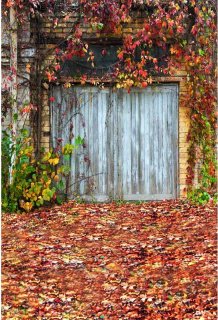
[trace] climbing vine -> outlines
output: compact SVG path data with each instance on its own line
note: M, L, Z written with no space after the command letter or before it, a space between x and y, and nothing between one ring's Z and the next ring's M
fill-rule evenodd
M90 62L91 67L95 70L95 55L85 37L85 26L89 27L97 39L114 37L122 38L122 43L117 52L117 59L109 78L114 82L117 88L123 88L130 91L132 87L138 87L145 88L161 76L172 76L176 71L182 68L185 72L186 93L182 100L182 104L190 109L190 127L187 139L189 143L188 154L187 181L188 191L192 190L197 169L198 174L198 188L213 195L216 183L215 174L216 167L215 146L216 118L216 51L216 2L212 0L174 0L170 1L144 0L80 0L80 6L75 5L78 1L66 1L61 13L54 10L56 1L50 0L6 0L5 5L5 16L11 7L18 8L17 12L23 11L16 17L21 24L26 12L31 14L33 18L48 19L48 13L53 22L54 28L58 27L59 23L67 22L75 9L78 17L71 31L66 37L64 44L57 44L53 54L54 58L52 64L43 67L43 81L52 82L58 82L63 63L74 58L85 59ZM123 32L136 19L140 19L140 27L137 32ZM98 83L95 78L83 73L78 79L83 85L88 81L94 84ZM107 56L107 52L104 48L100 54ZM47 8L44 12L40 9L43 4ZM104 81L107 77L106 73L100 80ZM65 87L72 86L67 80ZM139 18L135 17L139 12Z

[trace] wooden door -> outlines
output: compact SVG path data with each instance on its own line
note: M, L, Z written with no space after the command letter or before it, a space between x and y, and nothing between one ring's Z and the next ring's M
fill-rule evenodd
M75 87L71 89L64 89L60 87L54 87L52 95L56 98L51 112L52 144L56 146L57 138L62 139L62 144L73 143L75 137L79 135L85 139L85 146L78 149L72 157L71 166L71 187L69 195L77 194L93 200L104 201L108 199L141 200L156 200L176 198L177 194L178 158L178 89L175 84L151 86L145 89L133 89L130 94L123 90L101 89L90 87Z

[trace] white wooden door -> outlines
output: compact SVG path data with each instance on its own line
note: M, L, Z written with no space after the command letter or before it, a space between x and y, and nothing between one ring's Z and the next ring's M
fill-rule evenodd
M178 87L174 84L152 86L145 89L133 89L130 94L123 90L114 91L110 88L100 89L93 87L75 87L68 89L64 89L58 86L53 88L52 95L56 98L51 109L52 143L55 148L58 138L62 140L62 145L74 142L75 137L79 135L85 139L85 146L78 149L72 158L71 165L70 198L75 193L92 200L104 201L108 199L141 200L156 200L177 198L178 152Z

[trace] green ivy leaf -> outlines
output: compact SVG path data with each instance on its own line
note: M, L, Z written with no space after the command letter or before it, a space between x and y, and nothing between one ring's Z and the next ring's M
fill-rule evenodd
M75 145L78 146L83 144L84 142L84 138L82 138L79 136L77 137L76 137L75 141Z
M104 26L104 24L102 23L98 23L97 25L97 29L100 30L102 30Z
M18 120L18 114L16 113L14 114L13 115L13 120L16 121Z
M203 51L205 50L199 49L199 54L200 56L204 56L205 52Z
M56 188L61 191L64 190L64 186L65 188L63 180L61 180L56 184Z
M69 161L70 159L70 155L68 154L64 154L63 157L64 162L65 161Z
M21 133L23 137L28 137L29 135L29 131L28 130L24 128L25 129L21 129Z

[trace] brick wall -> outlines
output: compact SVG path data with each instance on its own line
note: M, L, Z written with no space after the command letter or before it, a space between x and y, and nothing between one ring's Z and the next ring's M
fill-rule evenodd
M186 139L189 127L189 107L182 105L182 99L185 99L186 92L185 91L185 79L186 75L184 70L180 69L171 77L164 77L155 79L159 82L174 82L179 83L179 187L179 191L180 197L184 197L186 195L185 188L187 161L187 152L188 144ZM72 14L70 19L66 22L60 19L58 26L54 29L53 23L48 21L43 21L42 26L42 31L44 44L40 44L41 55L44 60L44 66L49 65L54 58L51 53L58 43L69 35L73 25L76 20L76 15ZM42 106L43 108L41 142L44 147L49 148L50 146L50 133L49 96L49 90L44 89L43 94ZM123 27L122 33L119 38L123 35L132 34L136 33L141 27L144 19L140 17L134 17L131 22L130 22ZM83 25L84 38L91 39L101 39L93 30L86 25ZM113 35L104 35L109 39L115 35ZM49 51L49 56L45 53Z
M27 64L33 64L35 52L35 48L30 38L30 21L25 21L22 25L18 24L17 29L17 71L16 76L16 102L18 110L26 105L30 104L30 72L27 71ZM10 23L9 16L4 16L3 14L2 18L1 39L2 39L1 64L2 69L1 88L3 97L2 104L4 100L4 96L8 91L12 94L11 86L12 86L11 78L15 77L15 76L11 70L11 42ZM26 114L25 116L18 113L17 129L25 127L31 129L29 115ZM11 118L12 114L8 110L7 116L3 118L2 125L2 129L6 129L9 124L11 124L12 119Z

